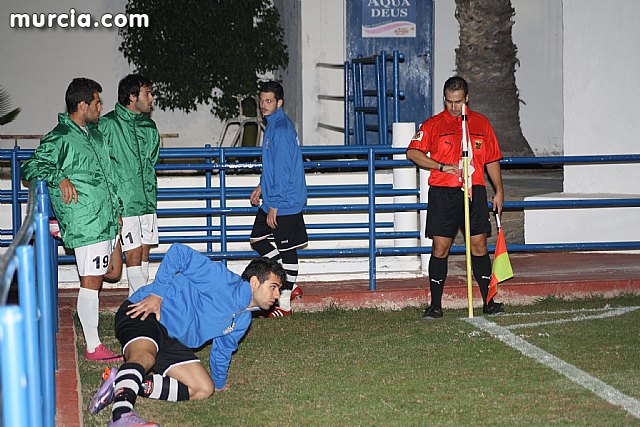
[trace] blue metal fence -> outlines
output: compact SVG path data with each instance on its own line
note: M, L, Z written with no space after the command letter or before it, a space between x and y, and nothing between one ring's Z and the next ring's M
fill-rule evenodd
M319 101L334 101L343 102L343 117L344 127L319 122L318 127L333 131L344 133L344 146L379 145L386 146L390 145L391 120L399 123L399 102L404 96L404 92L399 89L399 65L404 62L404 54L395 50L390 54L384 51L376 55L354 58L341 64L318 63L316 67L330 69L343 70L343 95L318 94ZM391 69L388 73L388 64L391 64ZM369 82L373 86L366 86ZM367 117L373 117L367 121Z
M397 189L389 184L375 183L375 171L400 167L414 167L407 160L390 160L394 154L402 154L404 149L378 146L362 147L302 147L307 174L337 171L347 174L353 171L366 172L368 177L367 185L312 185L308 187L310 199L343 198L346 202L337 204L316 203L305 208L306 214L327 213L338 214L330 224L308 224L310 241L326 240L343 241L359 239L368 241L367 247L310 249L300 251L300 257L327 257L368 256L370 260L370 289L375 289L375 256L426 254L431 253L431 247L378 247L377 242L388 239L420 238L420 230L395 232L391 221L376 221L377 212L418 211L427 209L427 203L376 203L375 198L418 194L419 189ZM259 171L261 165L254 160L260 157L260 149L206 147L202 148L174 148L161 150L162 163L157 166L158 173L196 174L205 177L204 186L181 188L160 188L158 195L160 201L194 200L205 201L204 207L188 207L162 208L158 210L159 217L206 218L205 225L186 224L160 228L160 243L178 241L189 243L206 243L206 255L219 260L252 258L256 253L250 250L229 250L229 242L248 242L251 225L229 225L229 218L236 216L253 216L257 208L232 206L231 201L239 199L247 200L253 187L228 186L228 175ZM630 197L593 200L505 201L504 210L553 208L586 208L640 206L640 199ZM640 162L640 154L625 155L537 157L531 158L505 158L501 162L505 169L513 165L534 167L551 164L624 163ZM13 189L0 191L0 202L13 204L13 224L20 224L20 202L26 201L26 191L20 191L15 177L19 175L19 161L28 158L33 150L0 150L0 161L10 162L14 167L12 174ZM508 245L509 252L633 249L640 249L640 242L575 243ZM367 213L368 220L356 223L342 221L342 213ZM72 264L74 260L72 256L60 256L60 263ZM353 197L367 198L365 203L348 203ZM464 246L454 246L451 253L464 253ZM155 261L162 259L163 253L153 253L150 260ZM213 187L214 174L219 174L219 187ZM1 230L1 235L11 235L13 230ZM0 244L6 245L8 240L0 240ZM214 243L220 250L214 250Z
M53 242L48 229L49 207L49 196L44 182L31 183L27 196L27 205L24 223L16 233L12 243L0 259L0 351L1 357L0 368L1 388L0 411L4 426L53 426L55 422L55 368L57 355L55 341L57 322L57 269ZM18 303L6 305L11 286L17 280Z

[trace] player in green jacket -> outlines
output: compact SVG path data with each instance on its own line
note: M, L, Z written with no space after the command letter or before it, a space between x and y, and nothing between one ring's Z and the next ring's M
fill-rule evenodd
M159 244L156 209L157 181L154 168L159 158L160 139L156 124L149 118L153 105L152 82L142 76L131 73L121 80L118 87L118 100L113 111L106 114L99 122L99 129L103 134L109 149L112 164L116 178L118 194L123 203L123 226L120 239L122 249L125 253L130 294L148 283L149 271L149 256L150 246Z
M46 180L49 190L53 209L59 222L62 240L66 247L75 249L76 261L80 278L80 287L77 303L77 310L85 338L87 359L108 362L120 360L120 356L114 353L102 344L98 335L98 294L109 265L118 232L121 204L116 194L108 151L97 125L102 109L100 97L101 87L97 82L84 78L75 78L68 87L65 96L68 113L59 114L57 126L43 138L40 145L31 157L21 165L23 177L27 180Z

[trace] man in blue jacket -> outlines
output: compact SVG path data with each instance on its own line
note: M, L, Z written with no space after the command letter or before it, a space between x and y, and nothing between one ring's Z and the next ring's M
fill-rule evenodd
M122 344L125 361L118 369L113 369L93 398L88 407L89 412L95 414L113 401L112 416L109 426L156 426L141 419L133 410L137 396L173 401L208 398L213 392L227 389L227 374L232 355L251 323L251 310L268 309L278 300L285 273L281 265L275 261L264 258L254 259L240 276L227 269L223 264L209 260L206 256L182 244L173 244L166 254L152 283L139 289L122 304L115 317L116 336ZM199 347L213 339L210 354L210 375L191 349ZM152 370L156 375L147 375Z
M250 238L251 246L263 257L279 260L285 269L286 277L277 307L270 311L267 317L277 317L291 315L290 300L302 297L302 291L295 283L299 273L297 249L306 245L308 241L302 210L306 203L307 197L304 168L297 133L291 121L283 111L284 91L280 83L273 81L260 83L259 96L260 111L267 123L262 144L262 172L260 183L253 191L250 197L251 204L258 207L262 198L262 204L256 216ZM274 241L275 247L270 241Z

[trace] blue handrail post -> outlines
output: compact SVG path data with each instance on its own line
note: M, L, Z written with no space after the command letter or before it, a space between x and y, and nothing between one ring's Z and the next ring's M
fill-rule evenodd
M345 146L349 145L350 131L351 133L350 122L350 113L349 115L350 106L349 102L350 98L349 94L350 88L349 82L350 82L349 76L351 67L349 61L344 61L344 76L343 80L344 90L344 110L343 114L344 124L344 144Z
M14 239L21 226L21 206L19 202L19 192L21 187L20 174L20 164L18 158L20 147L16 145L12 151L11 156L11 181L12 189L11 187L12 207L12 235Z
M357 66L358 83L360 100L359 101L361 107L366 107L365 89L364 82L364 68L362 63L358 63ZM361 111L360 114L360 145L366 145L366 136L367 128L366 115L364 111Z
M398 50L394 50L393 53L393 122L399 122L399 68L400 54Z
M58 257L58 241L51 236L50 237L51 249L50 253L51 261L50 265L52 285L53 300L52 321L54 331L57 335L59 329L58 326L58 266L59 262ZM55 357L55 365L57 370L57 351Z
M206 214L206 223L207 229L206 234L208 238L206 244L207 252L212 252L212 240L211 242L212 233L211 229L212 225L212 219L210 214ZM208 194L212 187L212 172L210 168L205 171L205 188ZM205 207L209 210L212 206L211 200L208 196L205 200ZM206 164L212 164L212 157L206 156L204 160ZM210 144L205 144L205 148L207 151L210 150L211 146Z
M2 384L3 416L2 420L4 426L11 426L30 425L29 420L30 413L28 404L27 375L26 364L24 356L26 350L24 326L24 316L20 307L16 306L1 306L0 311L0 352L2 356L0 360L2 374L0 379Z
M379 119L379 130L381 137L379 143L385 146L389 145L388 136L389 132L388 119L387 85L386 79L387 79L386 67L387 57L386 53L383 49L380 56L379 83L380 81L379 90L379 105L378 109Z
M55 422L56 397L55 392L55 365L56 355L55 336L52 313L53 309L52 283L50 267L47 261L50 257L50 251L51 245L48 224L48 215L44 212L35 213L35 219L36 223L35 234L37 290L38 302L40 313L39 325L41 345L41 352L40 357L42 377L42 392L44 406L43 410L44 426L53 427ZM41 194L38 195L39 200L43 198Z
M219 175L220 197L220 207L222 211L219 216L221 237L220 242L221 247L220 250L224 257L222 262L225 266L227 263L227 234L226 213L223 212L226 208L226 166L225 149L220 147L220 166Z
M58 279L58 260L57 255L58 241L49 234L48 221L53 215L46 181L41 180L37 182L37 212L46 213L47 218L44 229L46 231L45 236L41 238L48 240L48 248L45 253L49 258L49 262L45 264L49 267L46 274L48 286L50 293L51 310L49 311L51 326L54 337L58 330L57 314L58 310ZM52 359L55 367L57 367L57 352L54 350ZM44 275L38 271L38 277L39 279ZM43 257L39 262L43 261Z
M354 116L355 140L355 145L364 145L365 137L365 128L364 113L358 109L364 106L364 98L362 84L362 65L355 61L352 65L352 76L353 94Z
M375 210L375 152L374 148L369 148L368 153L368 202L369 232L369 290L376 290L376 256L375 223L376 225Z
M382 55L375 55L375 68L376 98L377 116L378 126L378 145L385 145L384 131L383 116L383 96L382 89L384 85L382 78L382 71L384 64L384 59Z
M41 382L41 375L39 361L39 338L37 324L36 284L34 260L34 248L30 246L21 246L17 248L16 253L19 265L18 270L18 288L21 307L24 315L25 353L28 389L28 403L31 416L25 425L36 427L42 426L42 403L40 386Z

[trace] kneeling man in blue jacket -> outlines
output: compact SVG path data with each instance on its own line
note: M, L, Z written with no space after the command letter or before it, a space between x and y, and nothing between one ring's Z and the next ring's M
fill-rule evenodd
M141 419L133 410L137 396L173 401L208 398L213 392L227 389L226 379L232 355L250 325L252 318L251 311L269 308L278 300L285 273L278 261L262 258L252 260L241 276L230 271L223 265L182 244L173 244L166 254L152 283L139 289L122 304L115 317L116 336L122 344L125 363L111 371L89 405L88 411L95 414L112 402L112 418L108 426L156 426ZM213 340L210 352L210 376L192 350L209 341Z

